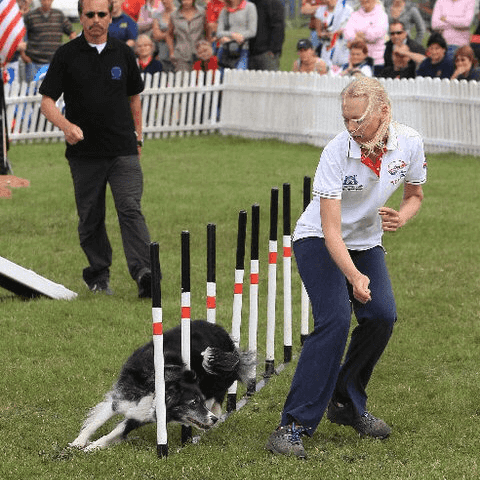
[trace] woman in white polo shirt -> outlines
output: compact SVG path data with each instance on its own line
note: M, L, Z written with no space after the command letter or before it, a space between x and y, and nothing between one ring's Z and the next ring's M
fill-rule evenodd
M390 338L396 318L396 306L384 258L385 254L382 244L383 231L396 231L418 212L423 198L422 184L426 182L426 165L422 139L415 130L392 121L390 100L384 88L375 78L361 77L348 85L341 94L343 114L346 130L335 137L323 150L314 179L312 201L298 220L294 234L294 250L299 272L310 297L314 321L314 329L305 342L282 414L280 425L270 436L266 448L277 454L306 456L300 436L313 434L328 406L327 417L333 423L351 426L361 434L383 439L389 436L391 428L382 420L374 417L366 409L367 395L365 390L374 368ZM384 206L391 195L403 183L404 195L398 211ZM359 325L354 329L343 365L341 363L349 331L352 307Z

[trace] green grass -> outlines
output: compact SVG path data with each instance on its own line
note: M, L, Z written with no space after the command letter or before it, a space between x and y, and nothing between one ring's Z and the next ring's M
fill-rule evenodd
M107 224L114 251L112 278L113 297L91 295L83 284L80 273L86 263L77 240L75 208L70 176L61 143L12 146L10 156L16 175L31 180L30 188L13 190L13 199L0 201L0 255L80 293L78 298L70 302L45 299L26 301L0 290L0 347L3 359L0 386L0 479L191 479L285 479L295 477L309 479L471 479L479 477L478 446L480 439L479 373L480 315L477 244L479 236L479 192L474 183L480 165L478 158L446 154L429 156L429 181L425 187L425 203L419 215L403 230L384 238L398 306L399 320L390 343L369 385L369 409L393 426L392 438L384 442L359 439L353 430L323 421L312 439L305 440L309 461L274 457L262 449L269 434L276 427L294 368L294 363L276 377L239 412L230 417L226 423L204 435L199 444L180 449L180 427L169 426L170 457L162 461L155 457L155 425L132 432L130 442L91 454L65 450L67 443L75 438L86 413L112 385L123 361L135 347L149 340L151 333L150 302L136 298L136 286L128 275L111 196L108 201ZM145 178L143 208L153 240L159 241L163 274L163 303L166 328L180 323L180 233L187 228L191 233L192 255L192 318L205 317L206 273L206 224L212 222L217 224L218 322L230 330L232 307L238 211L259 202L261 209L261 287L259 353L261 371L265 352L266 282L269 200L271 187L292 183L292 223L301 212L303 175L313 176L320 150L306 145L289 145L274 141L250 141L212 135L147 142L142 160ZM281 259L278 265L277 343L276 358L282 360ZM294 350L299 353L299 279L294 266ZM244 298L244 333L247 321L248 299ZM397 194L390 205L397 206L401 198Z

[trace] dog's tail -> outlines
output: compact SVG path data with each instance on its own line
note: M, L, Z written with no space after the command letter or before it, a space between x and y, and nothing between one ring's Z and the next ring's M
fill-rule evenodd
M212 347L207 347L203 353L202 351L203 360L202 365L206 372L213 375L220 375L228 373L235 373L238 378L241 382L246 383L254 377L254 367L256 363L256 356L254 352L247 352L236 349L231 352L226 352L218 348Z

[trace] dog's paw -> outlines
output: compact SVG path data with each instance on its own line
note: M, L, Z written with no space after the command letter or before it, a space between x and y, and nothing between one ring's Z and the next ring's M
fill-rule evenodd
M73 442L68 443L67 448L74 449L83 450L86 446L87 444L83 442L80 442L76 440L72 441Z
M86 452L90 452L98 450L104 447L97 444L95 443L97 442L93 442L83 448L83 451Z

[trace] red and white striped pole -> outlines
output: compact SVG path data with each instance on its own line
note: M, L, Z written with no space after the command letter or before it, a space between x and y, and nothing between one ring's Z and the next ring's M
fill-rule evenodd
M284 183L283 186L283 281L284 289L283 293L284 299L284 363L290 362L292 358L292 347L293 343L292 336L292 302L291 279L291 206L290 183Z
M183 361L187 369L191 369L191 346L190 342L191 334L190 328L191 318L190 267L190 233L184 230L181 234L181 353ZM185 443L192 438L192 427L187 427L182 425L182 443Z
M274 372L275 340L275 320L276 284L277 240L278 208L278 199L279 193L278 188L271 188L270 219L269 254L268 277L267 302L267 321L266 344L266 352L265 377L268 378L272 376Z
M301 292L301 346L304 342L309 333L309 299L304 285L302 281ZM311 179L308 175L304 177L303 192L303 209L306 209L310 202L311 183Z
M252 205L251 240L250 284L249 309L249 351L254 352L256 357L257 347L258 317L258 302L259 280L259 232L260 210L260 206L257 204ZM256 390L256 366L254 366L253 377L249 382L247 386L247 395L253 395Z
M236 258L235 279L232 322L232 338L236 347L240 346L241 323L243 292L244 266L245 250L246 232L247 212L243 210L239 212ZM237 381L235 381L228 390L227 399L227 413L236 410Z
M210 323L216 323L216 224L208 224L207 227L207 295L206 299L207 317L207 321Z
M151 282L152 300L152 316L153 338L154 351L155 391L155 402L157 425L157 455L160 459L168 456L167 416L166 412L165 393L164 357L163 338L163 329L160 279L159 244L155 242L150 244L150 257L152 276Z

